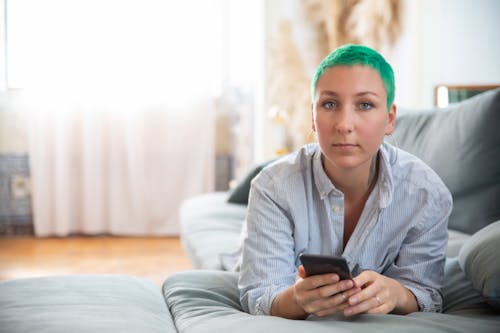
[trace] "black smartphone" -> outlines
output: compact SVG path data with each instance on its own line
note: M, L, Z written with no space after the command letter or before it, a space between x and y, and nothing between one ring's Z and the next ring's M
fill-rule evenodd
M330 273L334 273L338 274L341 280L352 279L352 276L346 260L345 258L336 256L317 255L309 254L301 254L299 257L304 268L306 272L307 276Z

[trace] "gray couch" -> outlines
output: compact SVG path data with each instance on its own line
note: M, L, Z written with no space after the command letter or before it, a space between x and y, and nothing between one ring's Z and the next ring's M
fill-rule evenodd
M252 316L241 311L237 287L237 274L221 270L219 255L237 247L246 210L245 204L229 203L229 199L248 192L249 180L232 193L212 193L186 200L181 209L182 243L194 266L201 269L175 274L166 279L162 291L147 280L131 276L109 275L79 275L24 279L0 282L0 332L218 332L308 332L312 333L327 332L500 332L500 184L500 90L495 90L444 110L432 110L402 114L398 118L394 136L398 146L417 155L435 169L450 189L454 198L454 208L450 220L450 236L445 273L444 302L444 313L414 313L406 316L390 315L362 315L348 319L339 316L303 321L297 321L267 316Z
M184 202L181 211L181 238L186 252L195 267L203 270L178 274L167 279L162 289L177 328L183 332L255 332L265 329L275 332L363 332L367 330L389 332L500 332L500 261L497 256L500 249L500 89L486 93L443 110L400 110L392 143L422 159L438 173L453 194L454 206L449 223L449 238L445 271L444 302L444 313L416 313L405 316L387 315L363 315L353 319L333 317L320 320L294 321L271 317L254 317L242 312L239 303L236 274L221 271L221 254L234 250L240 242L240 233L246 211L244 192L248 195L250 180L246 179L232 192L211 193L192 198ZM253 178L264 165L258 165L249 175Z

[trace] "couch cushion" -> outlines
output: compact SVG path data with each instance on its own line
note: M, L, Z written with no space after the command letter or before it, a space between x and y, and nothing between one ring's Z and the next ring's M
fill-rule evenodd
M488 302L500 310L500 220L484 228L476 233L469 239L465 242L459 253L459 261L463 270L471 280L474 287L482 293L488 300Z
M453 195L454 205L449 222L450 228L471 234L491 223L500 219L500 162L500 89L481 94L445 109L436 109L419 112L410 112L398 116L394 133L396 144L401 148L419 157L438 173Z
M179 273L173 275L166 279L163 286L163 292L168 306L173 316L177 329L182 333L203 333L207 332L228 333L264 332L283 333L295 332L322 333L348 332L371 333L414 332L418 333L427 332L497 332L500 325L500 316L485 312L479 313L476 309L472 311L462 310L461 316L448 314L434 313L413 313L407 316L389 315L362 315L351 318L344 318L340 316L332 316L324 319L312 318L308 320L291 320L269 316L253 316L241 311L237 286L237 274L231 272L198 270Z
M0 332L45 332L50 333L89 332L176 332L176 330L159 288L149 281L131 276L111 275L71 275L13 280L0 282Z

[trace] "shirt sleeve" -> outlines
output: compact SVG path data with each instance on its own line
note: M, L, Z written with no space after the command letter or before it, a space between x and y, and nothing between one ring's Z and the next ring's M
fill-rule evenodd
M271 176L264 172L259 175L252 184L246 221L247 227L247 234L243 243L241 268L239 277L238 286L240 293L240 299L243 309L251 314L262 315L270 315L272 303L278 294L294 283L296 274L294 251L293 226L291 219L287 216L286 209L280 201L279 194Z
M444 189L430 198L423 208L422 220L416 226L409 231L402 245L398 256L393 264L383 274L397 280L414 294L421 312L440 312L442 308L442 295L441 291L444 275L445 254L448 236L448 221L452 208L452 199L448 189Z

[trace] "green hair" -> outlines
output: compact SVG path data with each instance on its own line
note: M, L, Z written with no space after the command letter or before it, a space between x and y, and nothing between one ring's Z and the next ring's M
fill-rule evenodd
M387 106L389 110L394 100L395 92L395 83L393 70L389 63L376 51L366 46L350 44L346 44L337 48L324 58L318 66L312 80L311 89L312 98L314 102L317 83L318 81L325 72L332 67L337 66L349 66L360 65L370 67L376 70L381 77L387 96Z

